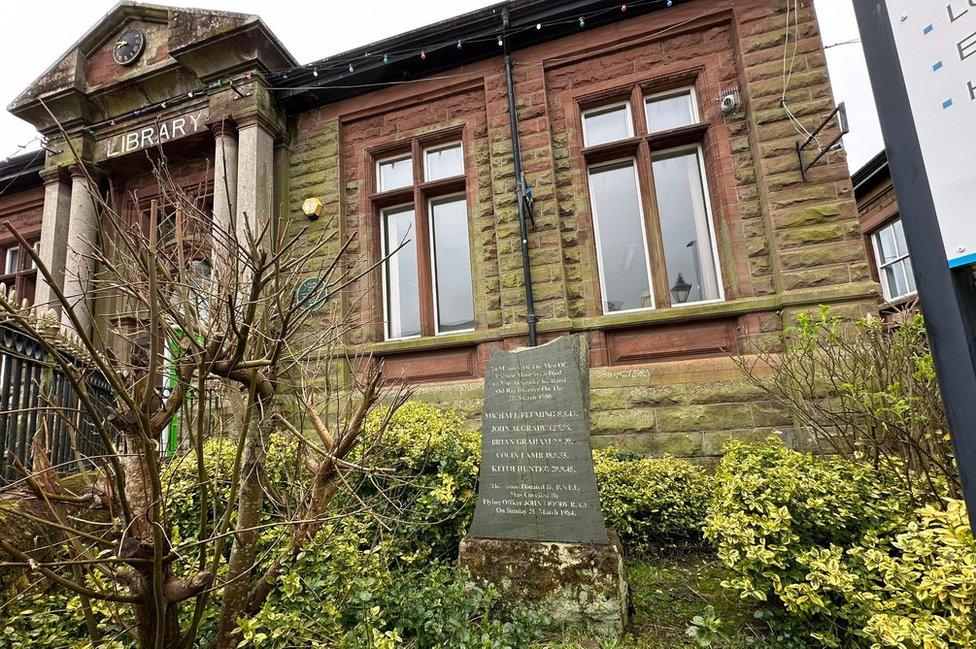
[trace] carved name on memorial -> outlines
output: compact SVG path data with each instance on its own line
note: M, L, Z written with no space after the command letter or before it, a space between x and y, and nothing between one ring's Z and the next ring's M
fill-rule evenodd
M563 542L608 543L600 506L591 453L588 418L588 366L585 345L579 336L558 339L542 346L509 352L493 350L486 373L486 393L483 416L483 445L478 498L470 535L476 538L500 538Z

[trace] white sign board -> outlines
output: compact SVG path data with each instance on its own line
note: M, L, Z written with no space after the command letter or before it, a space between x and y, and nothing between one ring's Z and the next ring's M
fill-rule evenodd
M899 58L917 129L920 145L950 268L976 263L976 0L888 0L887 5ZM903 218L910 219L911 214L902 214Z

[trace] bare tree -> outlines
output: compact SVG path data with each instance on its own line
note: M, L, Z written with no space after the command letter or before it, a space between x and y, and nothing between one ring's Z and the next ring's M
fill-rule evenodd
M260 612L280 575L329 520L346 514L333 505L350 475L369 470L348 460L353 449L373 446L387 426L363 426L374 409L391 414L408 396L403 388L385 385L380 365L348 355L344 343L351 326L332 297L376 268L347 262L348 241L313 234L276 216L260 224L248 215L222 228L194 191L173 181L164 162L154 165L159 199L135 219L115 201L91 192L98 209L101 241L87 260L93 270L81 295L65 295L54 282L49 269L11 224L6 225L29 253L58 301L93 369L82 367L60 347L47 317L40 318L5 297L0 298L0 317L39 340L78 396L81 410L106 416L89 418L105 451L98 498L72 490L50 464L46 427L56 418L77 429L77 419L55 407L55 400L42 395L31 468L17 464L24 477L16 484L44 505L41 514L0 504L0 510L51 530L59 539L55 560L0 538L0 550L17 563L81 597L92 642L99 642L91 601L110 602L117 622L145 648L185 648L194 645L207 607L220 606L217 648L237 646L234 632L240 620ZM216 495L206 465L205 442L208 435L224 435L235 449L227 490ZM303 448L287 483L270 484L267 472L267 453L272 435L289 437ZM169 513L174 498L191 497L201 504L197 536L174 543ZM193 494L173 494L164 481L166 461L192 462L197 470ZM160 439L178 417L183 435L177 461L161 457ZM98 372L109 386L109 403L99 403L86 380L87 372ZM284 531L267 556L258 556L258 539L270 524ZM97 301L100 318L92 333L82 328L77 311ZM214 431L206 396L220 398L223 424ZM85 519L85 506L107 509L108 524ZM318 281L299 295L298 282L311 276ZM261 517L269 506L276 507L274 524ZM192 615L181 615L181 607L192 607Z
M853 322L833 315L823 306L818 314L802 314L783 332L776 353L764 353L752 358L738 357L734 359L750 382L762 389L769 398L790 412L799 426L811 435L821 452L847 454L858 452L875 463L899 470L905 488L922 504L933 498L941 502L945 497L958 497L960 490L948 426L922 316L910 305L887 320L869 316Z

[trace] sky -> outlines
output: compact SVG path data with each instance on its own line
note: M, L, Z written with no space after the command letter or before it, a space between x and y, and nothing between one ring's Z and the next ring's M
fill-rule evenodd
M425 0L421 2L404 2L400 0L360 0L356 2L287 0L155 0L160 3L259 14L300 63L305 63L494 3L489 0ZM115 0L33 0L6 3L0 28L0 61L5 61L0 79L0 103L4 108L115 4ZM846 101L852 132L844 139L852 172L883 148L862 51L858 42L828 48L828 64L836 101ZM824 42L828 46L858 38L858 32L850 0L815 0ZM36 135L31 126L3 110L0 114L0 159L16 154Z

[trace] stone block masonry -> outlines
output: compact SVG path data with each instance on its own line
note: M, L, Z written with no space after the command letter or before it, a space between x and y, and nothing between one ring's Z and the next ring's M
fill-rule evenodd
M759 441L771 435L780 436L787 444L799 448L809 448L810 441L794 424L789 412L765 398L762 389L745 379L738 365L730 358L709 358L631 366L623 368L593 368L590 372L590 425L593 448L610 446L656 456L666 455L705 461L713 460L720 455L724 441L730 437ZM461 411L470 429L480 429L484 390L483 380L469 380L415 386L413 398L441 407Z
M528 243L541 342L576 332L588 337L591 366L591 424L594 446L616 445L648 453L713 458L728 436L760 438L777 431L797 446L805 443L788 416L742 379L730 358L775 348L783 327L798 312L829 304L839 313L859 315L876 309L878 288L871 274L843 151L830 152L803 180L794 149L802 127L811 131L834 107L812 0L798 2L787 30L786 3L778 0L694 1L514 52L516 100L526 179L533 189L535 221ZM311 231L352 240L349 272L359 272L378 260L379 211L391 203L374 188L375 161L393 152L409 151L412 142L462 141L466 175L456 190L466 195L477 326L473 332L387 341L383 335L383 297L378 273L357 283L343 294L343 307L359 326L347 337L351 349L386 363L387 374L415 384L417 398L462 409L476 426L483 397L482 378L491 348L515 348L527 342L511 139L501 57L471 64L434 80L387 88L301 113L293 118L287 204L295 226L308 225L299 208L306 197L319 197L326 209ZM725 299L715 303L604 314L587 171L590 164L694 143L701 147ZM599 151L583 146L581 113L588 108L631 99L638 111L646 94L693 86L702 123L692 141L687 133L650 138L637 132L633 147ZM658 215L652 177L641 177L642 206L649 229L668 215ZM666 274L650 231L652 274L656 295L667 295ZM740 90L744 105L736 113L723 115L717 100L729 88ZM428 187L396 200L422 202Z

